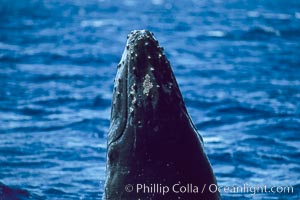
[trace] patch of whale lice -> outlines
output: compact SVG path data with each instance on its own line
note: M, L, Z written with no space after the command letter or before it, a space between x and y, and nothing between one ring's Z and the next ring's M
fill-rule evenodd
M143 95L144 93L147 97L149 94L150 90L153 86L152 81L151 83L150 77L147 73L146 75L143 83L144 90L143 91Z
M145 42L145 46L148 46L150 44L147 42Z
M149 54L147 57L150 61L151 57Z

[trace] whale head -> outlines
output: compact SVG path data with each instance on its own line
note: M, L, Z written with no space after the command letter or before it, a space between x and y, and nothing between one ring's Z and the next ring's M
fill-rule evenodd
M157 140L162 141L164 137L169 140L176 135L170 131L163 131L164 135L156 135L160 129L177 127L173 123L170 127L166 127L165 121L172 121L185 120L190 123L190 119L187 113L186 108L183 102L182 96L168 60L165 55L163 48L159 46L159 43L151 32L144 30L132 31L128 38L126 46L118 68L114 86L113 102L111 116L111 123L109 135L109 145L114 142L122 142L122 137L125 133L124 130L129 128L135 131L135 136L130 138L135 140L135 146L140 141L139 138L150 140Z
M104 199L127 199L148 198L150 194L145 194L129 193L124 190L125 184L133 184L154 183L165 184L170 186L178 182L199 184L216 183L209 163L203 150L202 139L196 130L188 114L179 88L169 62L165 55L164 51L151 32L144 30L132 31L128 36L126 46L119 64L114 84L110 127L108 137L107 168L107 177L105 187ZM177 198L176 194L170 194L169 199ZM192 200L194 197L187 197Z

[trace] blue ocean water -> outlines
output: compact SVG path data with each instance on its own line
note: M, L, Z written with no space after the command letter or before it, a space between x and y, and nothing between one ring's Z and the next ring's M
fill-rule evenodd
M284 192L253 194L221 192L223 199L300 199L300 33L300 0L226 0L181 1L159 0L146 1L130 0L119 1L113 0L64 0L20 0L16 1L0 0L0 199L101 199L105 177L106 147L106 139L108 130L113 83L117 65L125 45L127 33L135 29L148 29L153 32L164 48L172 66L192 119L204 138L206 151L211 162L220 186L266 185L269 190L272 186L292 186L293 192Z

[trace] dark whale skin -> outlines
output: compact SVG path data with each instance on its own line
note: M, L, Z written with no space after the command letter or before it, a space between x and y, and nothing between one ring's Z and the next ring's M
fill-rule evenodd
M117 73L114 84L110 127L108 137L107 166L107 174L103 200L120 200L151 199L155 200L166 199L171 200L175 199L198 200L202 199L209 200L221 199L219 193L209 190L210 185L213 190L217 184L209 161L204 151L203 142L201 137L196 130L190 118L174 75L164 52L151 32L145 30L133 31L129 34L126 46L121 60L118 66ZM179 186L189 187L191 191L178 192ZM163 194L162 190L164 186L169 188L169 191ZM137 189L137 186L142 184L147 189ZM177 183L175 192L173 187Z

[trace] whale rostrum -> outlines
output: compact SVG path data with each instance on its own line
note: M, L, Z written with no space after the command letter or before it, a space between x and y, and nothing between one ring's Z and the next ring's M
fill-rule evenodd
M107 166L107 172L103 200L120 200L151 199L155 200L166 199L170 200L177 199L197 200L202 199L220 199L219 192L209 190L210 185L217 186L216 180L209 162L204 150L202 138L198 133L190 118L174 75L169 62L164 53L164 49L159 44L152 33L146 30L137 30L128 35L126 46L117 70L114 86L111 115L111 120L108 137Z

